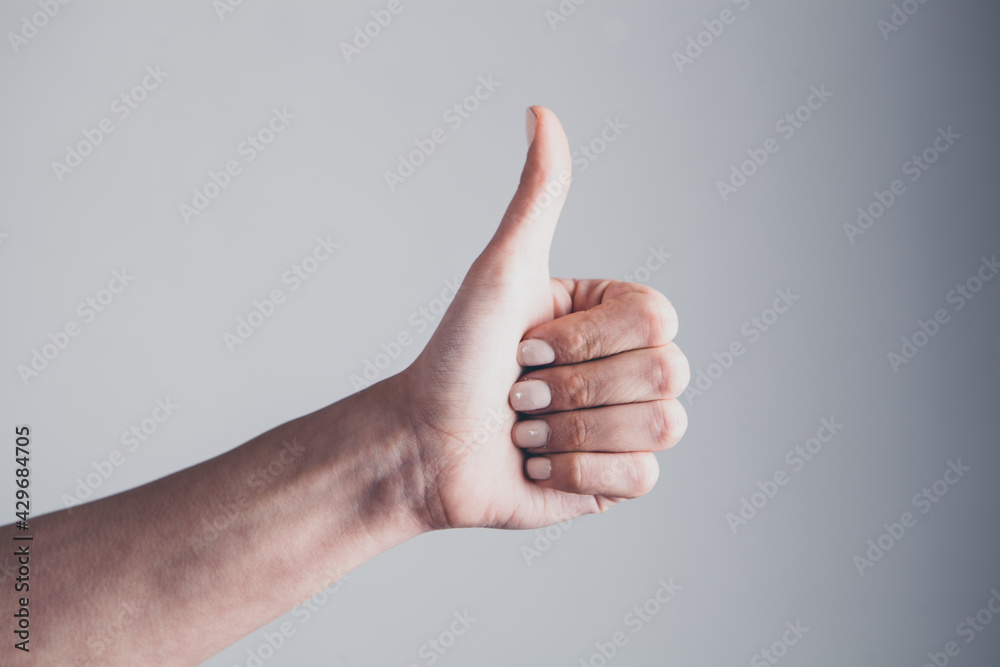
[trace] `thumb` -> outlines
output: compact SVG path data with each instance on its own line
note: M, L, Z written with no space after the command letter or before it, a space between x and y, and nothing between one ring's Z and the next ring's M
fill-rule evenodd
M497 252L522 256L526 255L531 262L543 262L547 270L549 251L556 225L570 186L572 162L566 135L556 115L545 107L534 106L527 109L526 126L529 148L519 186L486 253Z

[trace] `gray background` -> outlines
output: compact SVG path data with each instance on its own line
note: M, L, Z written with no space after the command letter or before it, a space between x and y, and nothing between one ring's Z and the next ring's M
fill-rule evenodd
M552 30L548 2L412 2L349 64L339 48L386 3L245 2L222 19L206 0L182 3L70 3L15 52L7 39L0 49L3 204L0 215L3 423L33 426L33 514L56 510L116 448L126 459L90 496L107 496L217 455L270 427L352 393L350 378L403 330L426 342L407 318L463 273L490 237L514 189L524 157L523 114L528 104L544 104L558 113L575 150L598 136L607 119L619 119L628 129L576 178L553 246L553 275L644 279L671 298L681 317L679 341L697 375L736 340L747 349L701 396L687 395L690 429L679 447L660 455L662 478L649 496L549 533L469 530L425 535L364 564L309 618L287 615L296 631L264 665L428 665L419 647L448 628L453 612L469 611L478 621L438 661L439 665L580 665L618 630L629 638L609 665L747 665L797 620L809 630L781 661L790 665L922 665L949 640L959 644L956 666L996 665L1000 655L1000 617L967 642L957 627L999 591L997 341L1000 280L991 281L959 312L945 297L1000 248L994 193L999 145L995 3L930 1L885 40L876 22L890 19L891 2L678 2L586 2ZM221 336L327 233L343 247L244 344L230 354ZM202 214L185 225L177 208L283 105L297 117ZM902 164L949 126L962 137L869 229L849 243L844 227L902 172ZM123 266L136 279L26 386L16 370L58 330ZM393 194L382 175L436 127L447 127L448 140ZM50 164L108 115L117 128L60 183ZM770 136L781 149L725 203L715 185ZM906 510L918 521L863 577L852 560ZM118 437L167 397L181 407L135 452L124 451ZM909 363L894 371L886 358L941 307L952 317ZM780 469L790 481L734 536L726 517ZM109 105L157 64L168 76L128 118L118 121ZM834 95L791 139L779 138L774 125L822 84ZM681 72L672 56L727 7L736 20ZM442 112L473 92L482 74L502 84L456 131L442 121ZM754 342L740 330L786 287L801 298ZM831 417L845 427L799 472L784 459ZM924 515L911 500L957 460L971 469ZM656 593L661 577L682 588L636 635L624 616ZM266 637L258 630L205 664L247 665ZM0 28L17 32L36 3L3 2ZM672 255L657 271L641 272L652 246ZM0 479L12 495L12 456L3 456ZM401 371L419 350L414 344L387 371ZM529 564L521 547L549 547Z

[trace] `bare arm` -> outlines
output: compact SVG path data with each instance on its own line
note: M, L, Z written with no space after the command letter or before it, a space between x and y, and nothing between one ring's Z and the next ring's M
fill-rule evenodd
M408 507L406 478L415 470L400 441L410 433L392 413L394 382L387 381L314 413L278 427L225 454L143 486L92 503L42 516L31 522L31 548L30 610L35 624L24 660L37 664L85 665L134 664L196 664L289 610L373 556L425 529L419 507ZM6 619L13 618L14 595L2 595ZM5 526L0 537L5 545L13 544L14 526ZM3 655L21 654L5 641Z
M436 332L417 360L402 373L317 412L281 426L228 453L142 487L83 506L43 516L33 522L35 571L30 602L36 624L31 656L49 664L194 664L289 610L376 554L424 531L456 527L537 528L605 509L648 492L659 477L655 452L674 445L687 427L686 415L678 399L690 377L688 362L674 342L677 317L666 297L643 285L604 280L551 280L548 271L549 247L569 185L570 152L560 123L550 111L535 106L527 113L529 152L517 192L489 245L473 264ZM10 525L0 535L10 542ZM0 605L16 604L8 594ZM1 655L20 653L7 646Z

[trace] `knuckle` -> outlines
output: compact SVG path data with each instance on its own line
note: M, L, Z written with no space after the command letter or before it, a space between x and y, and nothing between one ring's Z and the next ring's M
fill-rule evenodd
M658 479L659 473L659 467L656 458L650 454L645 455L632 455L631 462L630 482L634 491L638 495L644 495L653 489Z
M584 466L582 457L573 455L567 456L566 480L566 490L573 493L581 494L584 490Z
M581 413L571 413L570 422L569 447L574 450L585 450L587 441L589 428L586 417Z
M677 314L672 304L661 294L657 292L651 293L643 293L640 298L640 314L643 325L646 329L650 345L663 345L676 337L678 326Z
M594 390L591 380L587 374L579 372L572 372L566 379L563 386L567 406L571 409L575 409L590 406L594 395Z
M687 386L690 379L690 367L687 359L675 344L670 343L657 349L653 362L653 384L659 398L673 398L679 396Z
M644 284L632 281L615 281L607 290L607 296L611 298L625 294L636 293L634 292L642 293L648 291L650 288Z
M665 401L659 401L654 404L651 428L653 442L656 447L661 450L669 447L673 436L675 425L674 419L670 409Z
M689 384L691 377L690 363L686 356L680 350L676 345L672 344L674 348L676 361L674 367L677 375L676 384L672 396L676 397L682 394Z
M687 428L687 416L684 407L676 400L665 401L657 401L654 408L651 428L653 441L658 450L668 449L680 440Z
M671 389L673 368L667 351L662 348L656 348L651 359L651 380L657 397L660 398L668 397Z
M588 327L580 326L575 326L566 336L564 342L564 356L569 359L577 359L584 360L592 358L593 341Z
M685 434L689 423L688 416L685 408L679 400L673 401L674 408L675 422L677 425L672 445L677 443Z

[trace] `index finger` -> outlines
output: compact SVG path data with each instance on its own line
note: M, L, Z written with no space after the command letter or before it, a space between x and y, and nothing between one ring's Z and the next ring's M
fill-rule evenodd
M609 356L625 351L660 346L670 342L676 336L678 323L676 312L666 297L654 289L642 284L607 280L553 280L552 284L557 318L527 331L518 347L517 358L522 366L558 365L571 364Z

